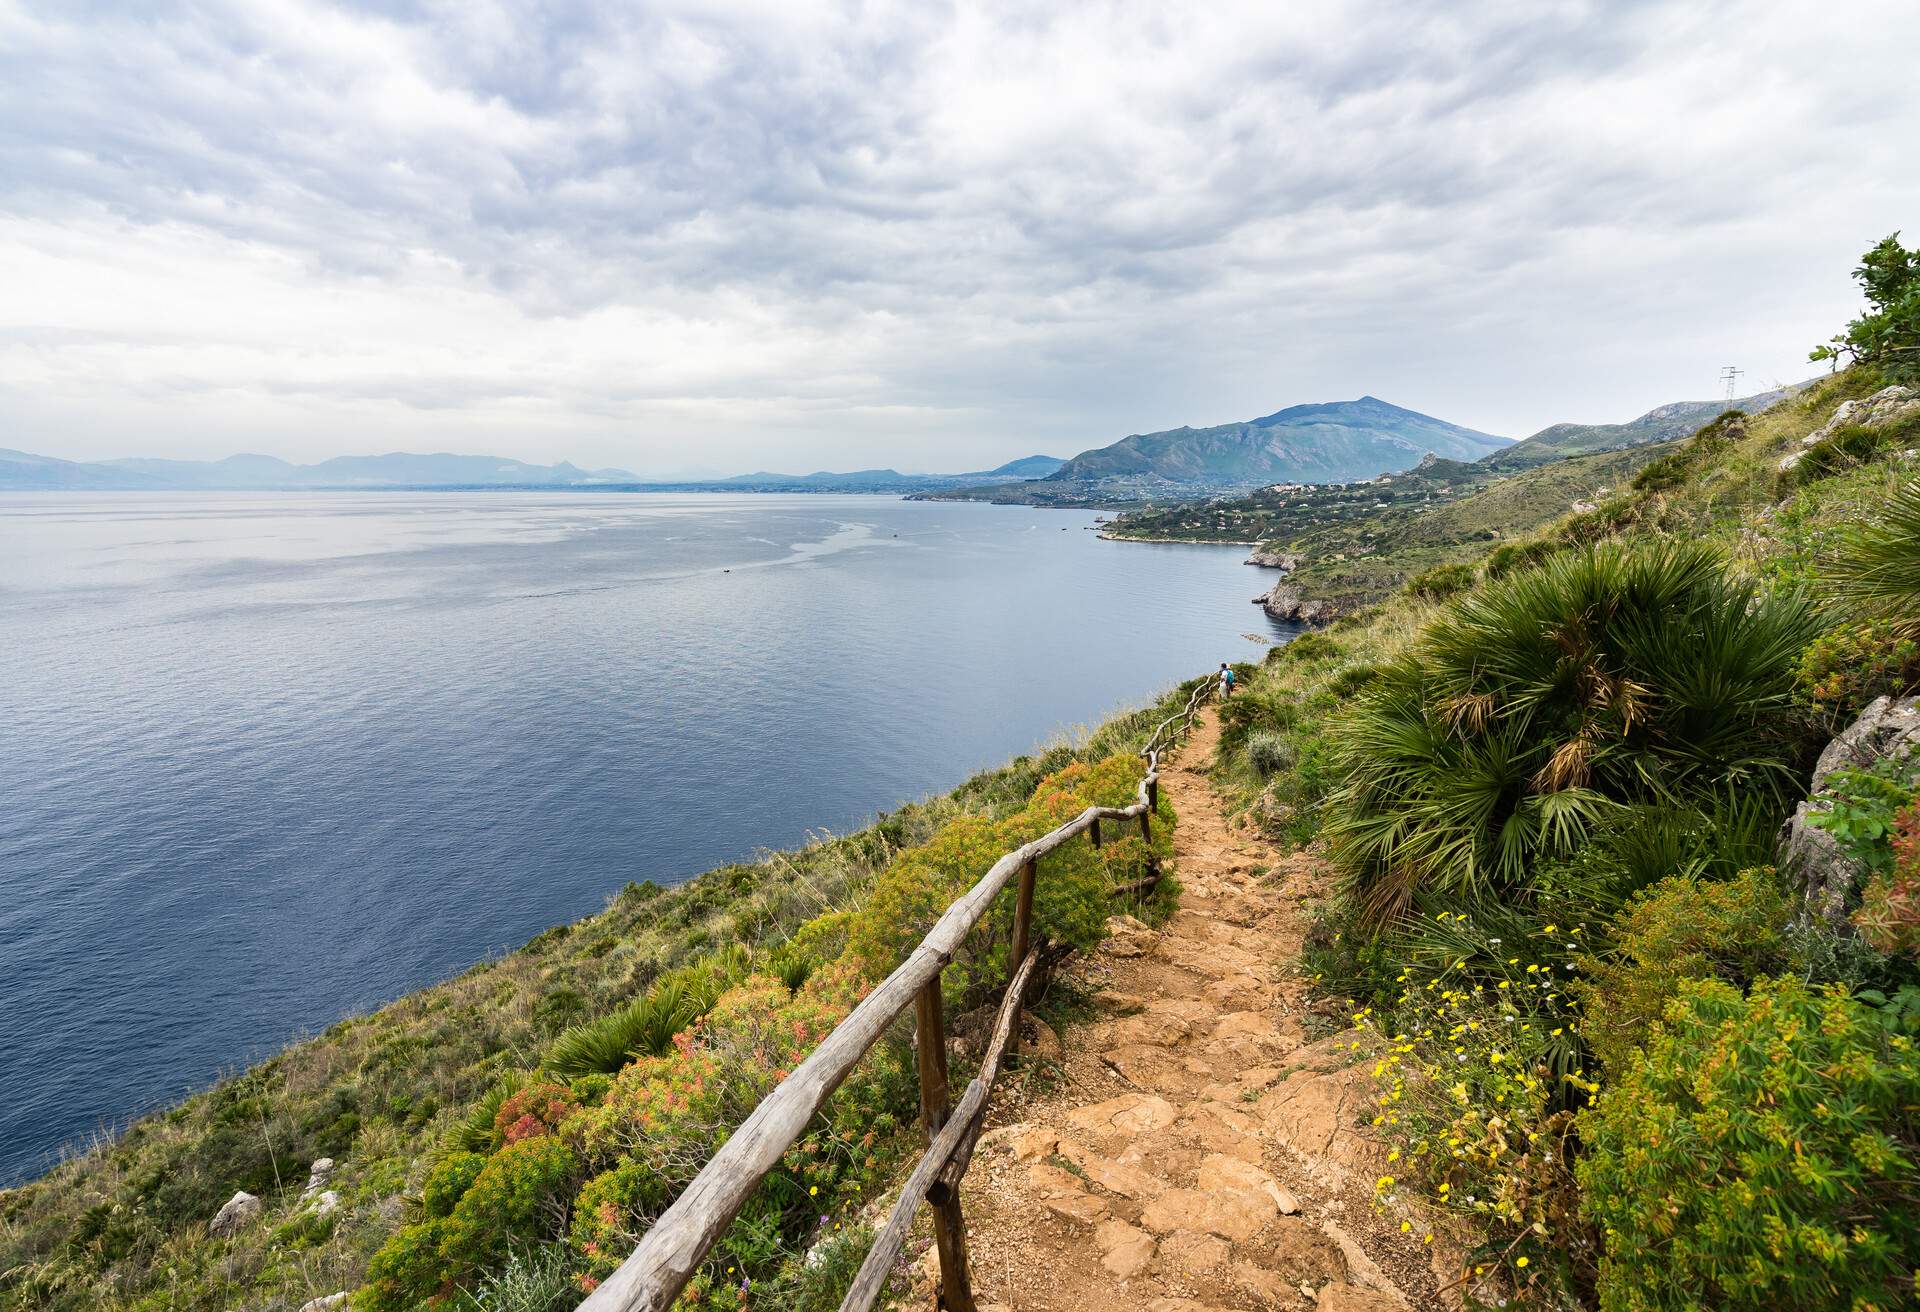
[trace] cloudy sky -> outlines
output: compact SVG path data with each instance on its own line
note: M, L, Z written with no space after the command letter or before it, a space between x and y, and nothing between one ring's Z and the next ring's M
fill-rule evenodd
M1368 393L1487 431L1520 436L1556 420L1621 420L1661 402L1714 395L1720 365L1739 364L1755 386L1809 375L1804 353L1857 307L1848 272L1861 250L1896 227L1920 235L1920 14L1908 0L1855 0L1841 16L1786 3L1234 4L609 3L567 0L200 0L196 3L0 0L0 444L74 458L265 451L297 459L397 449L455 449L666 473L865 466L959 470L1038 451L1065 455L1128 434Z

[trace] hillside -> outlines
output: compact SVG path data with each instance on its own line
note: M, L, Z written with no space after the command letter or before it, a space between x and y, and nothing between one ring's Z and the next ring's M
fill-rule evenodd
M1129 436L1109 445L1078 454L1045 478L998 488L968 488L942 497L1026 504L1096 506L1198 498L1218 491L1281 482L1339 483L1414 467L1428 454L1469 462L1506 447L1507 441L1366 396L1352 401L1298 405L1255 419L1198 429L1190 427Z
M1461 1274L1498 1280L1486 1304L1548 1308L1890 1308L1910 1305L1920 1248L1907 1211L1920 1199L1913 1098L1920 1094L1920 921L1912 897L1920 806L1913 706L1884 700L1920 689L1920 660L1911 641L1920 506L1909 449L1920 444L1920 392L1882 393L1887 374L1857 367L1753 416L1729 417L1665 445L1597 504L1485 542L1448 568L1270 654L1229 706L1215 772L1255 828L1334 867L1299 968L1347 1019L1375 1082L1361 1106L1393 1150L1374 1176L1374 1207L1401 1230L1468 1218L1484 1229ZM1493 494L1525 484L1517 477L1455 504L1494 515ZM1873 1163L1876 1143L1901 1144L1902 1164L1883 1173ZM1823 1232L1849 1236L1838 1250L1801 1242ZM1412 544L1383 553L1410 569ZM1641 459L1639 447L1594 458Z
M1674 442L1726 410L1722 402L1682 402L1660 407L1622 425L1557 425L1471 463L1430 459L1414 469L1348 485L1281 485L1237 497L1130 511L1105 530L1115 540L1244 543L1255 547L1255 562L1283 566L1288 572L1273 594L1276 617L1322 621L1383 597L1408 578L1427 569L1476 558L1497 541L1530 531L1586 503L1607 496ZM1806 390L1805 383L1746 398L1755 408L1776 405Z
M887 953L895 939L922 934L936 895L976 876L979 847L1034 824L1052 828L1058 808L1132 797L1141 739L1186 697L1181 689L1156 705L1116 717L1075 747L1057 747L974 777L949 795L902 807L861 831L711 872L670 890L629 883L599 915L546 931L518 950L330 1028L174 1107L143 1118L31 1183L0 1191L0 1307L12 1312L295 1312L311 1300L385 1280L379 1308L412 1312L438 1291L502 1277L481 1294L542 1282L546 1301L472 1304L521 1312L573 1305L585 1267L532 1235L544 1216L508 1211L442 1259L434 1251L405 1258L428 1275L397 1274L391 1248L433 1212L443 1173L513 1141L524 1088L568 1103L655 1099L606 1122L605 1132L633 1142L686 1092L673 1040L698 1025L710 1040L741 1010L754 1022L776 1007L788 1034L820 1034L871 981L873 962L847 952ZM892 1041L834 1107L835 1131L813 1143L820 1202L798 1207L806 1222L757 1249L753 1269L771 1291L812 1279L797 1260L821 1210L846 1219L848 1244L863 1236L857 1191L876 1188L912 1141L911 1053ZM1053 862L1038 924L1058 940L1086 942L1110 909L1158 918L1166 904L1110 890L1138 876L1146 849L1135 837ZM671 1154L695 1163L774 1076L772 1057L724 1065L728 1105L699 1105ZM262 1200L261 1210L223 1237L208 1226L241 1189ZM598 1232L592 1205L580 1209L580 1243L615 1261L628 1239ZM539 1196L564 1214L584 1180L570 1167L565 1197ZM513 1264L537 1246L546 1265L529 1274ZM966 957L953 973L991 975L990 963ZM1164 806L1158 841L1167 843L1175 817ZM495 1125L508 1105L506 1137Z
M1522 469L1558 458L1669 440L1690 434L1727 408L1755 414L1810 385L1804 382L1729 401L1714 400L1678 402L1661 405L1632 420L1615 424L1554 424L1482 460L1487 467L1504 472Z

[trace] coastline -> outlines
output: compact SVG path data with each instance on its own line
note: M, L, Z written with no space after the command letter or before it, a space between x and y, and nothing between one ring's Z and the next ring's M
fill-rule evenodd
M142 1255L189 1243L196 1262L220 1259L258 1299L275 1283L313 1279L329 1288L358 1288L373 1254L404 1223L425 1166L470 1124L502 1081L537 1065L563 1033L624 1007L660 979L783 944L804 923L859 915L875 878L963 816L995 821L1028 805L1039 782L1068 767L1130 753L1196 682L1190 679L1068 743L1044 744L938 794L885 811L859 830L710 870L671 888L631 882L611 895L603 911L542 930L519 947L287 1043L280 1051L94 1138L33 1177L0 1187L0 1206L11 1220L0 1268L51 1259L99 1205L115 1211L113 1248L137 1265L124 1272L113 1254L84 1259L87 1281L105 1280L130 1296L159 1276ZM339 1218L304 1251L314 1270L286 1271L277 1232L260 1226L227 1243L210 1245L198 1237L237 1192L283 1202L308 1164L324 1162Z

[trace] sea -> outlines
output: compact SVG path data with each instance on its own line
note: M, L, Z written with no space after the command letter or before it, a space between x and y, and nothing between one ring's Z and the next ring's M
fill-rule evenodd
M1249 602L1270 576L1243 564L1245 548L1103 542L1088 513L857 496L366 492L350 494L0 494L0 1184L20 1181L103 1134L317 1030L598 909L629 880L673 885L711 867L842 830L1150 700L1173 683L1292 636Z

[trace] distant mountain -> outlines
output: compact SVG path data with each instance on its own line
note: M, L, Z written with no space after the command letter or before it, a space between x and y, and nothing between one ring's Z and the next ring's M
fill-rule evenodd
M620 469L584 470L565 462L545 467L506 458L445 453L419 454L398 452L375 456L343 456L308 465L297 465L271 456L242 454L215 461L127 459L104 462L98 467L117 469L175 488L234 489L550 486L562 487L638 481L636 475Z
M1060 469L1066 462L1058 458L1042 455L1035 455L1011 461L978 477L1006 477L1024 479L1045 478ZM976 475L959 475L963 478L972 478Z
M1737 399L1678 402L1660 406L1624 424L1590 424L1558 423L1484 458L1481 463L1496 470L1517 471L1565 457L1621 449L1689 435L1730 407L1756 414L1809 385L1807 381Z
M1294 482L1346 482L1410 468L1429 452L1452 459L1475 460L1505 446L1506 440L1365 396L1356 400L1294 406L1257 419L1199 429L1188 427L1128 437L1105 447L1080 453L1049 477L1048 481L1093 483L1114 479L1221 487Z
M1146 500L1181 500L1281 483L1345 483L1412 468L1428 455L1470 463L1508 446L1508 439L1466 428L1365 395L1356 400L1298 405L1252 420L1198 429L1190 427L1129 436L1107 446L1082 452L1052 472L1017 483L960 488L931 497L1042 505L1119 506Z
M719 480L660 485L673 488L772 491L780 490L926 493L965 486L992 485L1045 477L1067 463L1056 457L1037 455L1014 460L992 470L950 474L905 474L889 468L836 473L823 471L805 475L789 475L763 471Z
M1029 456L992 470L955 474L904 474L888 469L791 475L764 472L721 479L664 483L646 481L623 469L582 469L565 461L547 467L493 456L397 453L375 456L346 456L301 466L267 455L242 454L211 462L138 457L86 464L0 448L0 490L259 490L437 488L558 488L620 490L815 491L908 493L1039 477L1057 470L1063 462L1049 456Z
M119 471L109 466L68 461L0 447L0 490L70 490L150 488L165 486L147 476L133 471Z

